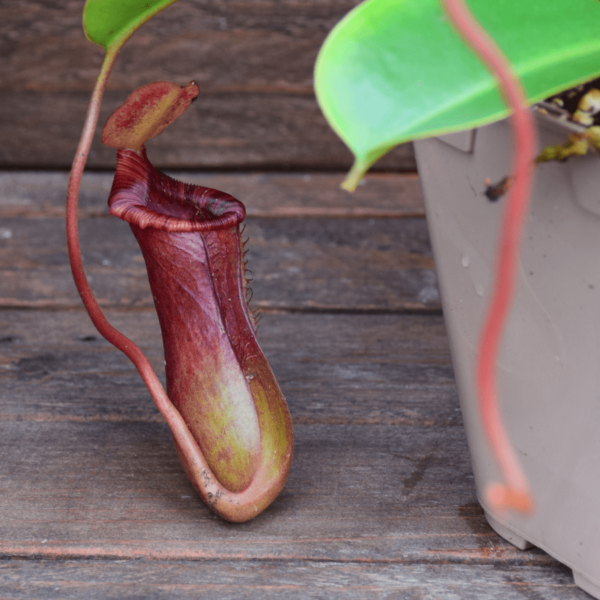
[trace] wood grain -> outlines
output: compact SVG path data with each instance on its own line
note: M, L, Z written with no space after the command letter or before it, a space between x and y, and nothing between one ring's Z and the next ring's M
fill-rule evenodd
M439 315L266 315L260 338L289 400L295 423L295 457L290 477L282 494L262 516L241 526L224 523L202 506L179 466L166 425L159 419L149 419L151 400L125 358L93 337L93 329L81 311L0 311L1 329L6 333L0 345L3 356L0 433L0 579L3 598L130 597L204 597L216 593L238 597L318 597L336 595L351 598L437 598L581 598L566 569L540 551L519 552L498 538L487 526L476 499L443 324ZM146 311L110 311L109 318L148 349L155 362L161 362L155 317ZM114 416L119 401L123 401L121 419Z
M417 174L368 174L353 194L339 188L345 173L228 173L175 171L170 174L180 180L225 191L245 203L248 217L276 218L281 217L358 217L367 218L388 217L393 218L425 216L420 184ZM0 171L0 218L21 217L64 217L68 173L57 171ZM78 213L83 217L107 216L107 200L113 177L113 173L87 172L83 176Z
M246 223L244 235L250 238L248 260L252 273L253 305L260 308L294 310L439 310L440 305L426 225L423 218L391 219L250 219ZM80 304L68 267L63 220L56 218L15 218L4 221L2 235L11 237L0 239L0 275L2 282L1 307L76 307ZM79 221L84 263L99 301L104 306L145 307L153 305L142 256L128 226L117 219L88 218Z
M35 560L31 561L3 561L0 565L0 584L3 590L3 598L21 598L21 584L27 581L27 598L31 600L78 600L83 597L92 600L121 600L125 598L163 599L230 598L244 599L266 598L316 599L331 598L382 600L438 600L442 598L450 600L566 600L584 600L590 597L574 587L568 573L554 565L522 566L504 563L477 565L450 564L352 564L335 562L229 561L186 562L172 561L94 561L84 560L59 562Z
M100 119L101 124L133 89L154 80L170 80L182 85L195 78L203 91L192 109L153 143L153 160L160 167L208 168L347 169L351 162L350 153L327 125L315 101L312 86L314 60L327 32L358 2L354 0L311 0L306 2L265 0L253 2L203 0L177 3L161 13L134 35L122 52L112 74ZM0 167L39 167L67 168L72 161L89 98L104 51L85 39L80 22L83 0L66 3L9 0L0 6L0 49L5 58L0 66L0 101L2 105ZM388 170L415 170L412 148L406 144L381 161L377 168ZM114 152L101 146L97 138L88 162L92 167L112 167Z
M200 1L176 3L157 15L127 42L111 75L108 89L128 92L150 81L175 78L196 79L206 92L256 89L267 91L279 90L311 94L312 71L318 50L328 32L343 15L359 2L351 1L310 0L304 3L284 1L245 2L225 0L220 2ZM2 63L0 89L39 91L91 91L103 56L102 48L85 39L81 23L84 2L55 3L26 0L10 8L5 1L0 8L0 31L4 54L11 59Z
M285 170L347 170L352 162L351 154L328 126L312 96L279 93L269 94L235 92L201 96L189 111L158 137L148 143L149 157L157 168ZM0 123L0 133L3 143L0 147L0 168L70 168L83 124L89 100L89 92L24 92L0 91L0 103L3 108L3 117ZM115 160L114 149L101 145L99 133L107 118L127 97L127 93L107 92L102 106L97 133L89 155L88 166L95 168L113 168ZM378 161L376 168L395 171L416 170L411 145L402 145Z
M201 503L179 465L169 432L130 361L99 337L74 294L66 266L63 225L64 173L0 173L0 436L0 600L248 598L280 598L538 600L582 600L587 596L574 586L570 571L539 550L520 552L492 533L477 502L443 320L439 308L418 182L413 176L370 176L355 197L340 193L336 174L195 174L198 180L231 191L247 201L256 299L267 306L258 337L288 400L295 428L295 456L288 484L272 506L255 520L238 526L222 522ZM81 226L86 265L106 305L108 319L143 348L160 376L165 376L158 320L150 304L141 258L125 225L107 216L104 207L111 176L92 172L84 183ZM423 288L433 294L414 304Z
M439 310L439 301L418 178L414 175L370 174L354 195L339 189L341 174L303 173L222 174L175 173L180 179L225 190L246 202L248 214L245 236L249 238L249 265L253 278L254 305L266 310L353 310L370 311ZM67 259L64 229L64 197L68 176L65 172L0 172L0 276L2 280L0 307L80 307L80 301L72 282ZM84 178L80 206L82 243L86 268L102 306L145 307L153 306L142 257L127 225L107 215L106 200L112 184L112 174L88 173Z
M456 393L444 325L440 316L410 315L265 314L259 329L259 340L288 400L294 421L299 424L346 425L458 426L461 422L456 406ZM95 422L162 422L135 370L127 359L101 338L83 311L18 311L0 310L0 394L3 420ZM131 338L146 352L160 376L164 373L161 337L156 316L153 310L139 311L109 310L107 314L113 324ZM113 392L118 382L119 395Z
M296 426L294 471L284 492L265 517L238 528L213 517L198 500L178 465L166 425L134 415L149 410L149 396L127 360L106 345L83 360L77 359L92 329L82 311L52 313L31 311L16 320L10 312L2 311L3 329L14 341L3 343L8 369L3 369L2 404L15 415L0 422L1 479L0 553L15 555L22 551L50 556L77 556L181 558L265 558L359 560L413 560L417 555L431 557L456 547L468 548L474 516L481 524L481 512L474 504L474 491L442 322L428 316L268 315L261 341L289 399ZM137 310L129 315L111 311L109 317L157 358L161 338ZM128 403L122 408L128 419L104 418L123 396ZM356 537L355 518L364 523L361 535ZM479 524L477 529L484 538L491 534ZM97 419L69 419L69 413ZM320 526L306 528L312 518ZM113 384L103 388L102 379Z

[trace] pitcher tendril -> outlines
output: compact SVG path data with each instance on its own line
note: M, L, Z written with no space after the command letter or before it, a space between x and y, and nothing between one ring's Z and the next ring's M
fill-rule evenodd
M118 51L138 27L175 0L150 0L144 4L130 0L118 0L118 8L107 0L88 0L84 12L84 28L89 39L103 46L107 52L92 97L71 172L67 196L67 242L73 278L84 305L98 332L133 362L172 433L183 466L192 483L209 508L226 520L239 522L254 518L274 500L286 481L291 463L293 442L291 416L271 370L256 341L254 320L246 299L247 285L238 225L246 214L243 205L223 192L177 182L155 170L146 157L144 142L155 136L187 109L200 90L194 81L183 88L167 81L151 83L132 93L123 106L113 113L103 132L103 142L119 149L117 171L110 200L111 212L129 222L142 247L164 337L168 394L140 348L109 324L95 298L84 271L78 234L77 207L82 175L94 135L103 93ZM161 252L151 256L158 246Z

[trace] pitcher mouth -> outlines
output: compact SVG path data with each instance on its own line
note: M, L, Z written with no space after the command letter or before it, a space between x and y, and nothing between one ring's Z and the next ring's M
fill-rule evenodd
M245 217L245 208L243 204L228 194L220 191L178 181L156 170L147 158L145 148L143 145L139 153L131 150L119 150L117 157L117 169L109 201L109 213L143 229L148 227L169 232L203 232L220 230L238 225Z

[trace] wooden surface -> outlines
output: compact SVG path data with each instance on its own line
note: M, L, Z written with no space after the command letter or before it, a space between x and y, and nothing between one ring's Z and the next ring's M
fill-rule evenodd
M175 168L348 169L352 155L327 125L315 101L312 85L314 60L327 33L359 0L179 0L137 31L122 50L111 76L100 116L100 126L133 89L155 80L168 80L183 85L194 79L200 84L201 96L190 110L156 140L151 157L157 166ZM84 0L1 0L0 9L0 104L3 113L0 119L0 167L69 168L85 116L87 104L102 61L103 49L85 39L80 22ZM415 166L411 145L402 146L380 161L379 168L386 170L412 170ZM113 168L115 152L101 145L98 136L90 154L89 167Z
M258 334L290 405L295 427L295 456L288 483L275 503L254 521L240 525L226 524L205 509L180 468L167 428L130 362L99 337L80 306L68 273L61 212L66 175L62 173L0 173L0 596L2 600L265 598L583 600L588 596L574 586L570 571L539 550L520 552L491 532L477 504L416 176L371 176L353 197L338 191L336 174L208 174L191 178L230 191L248 203L249 265L254 274L254 303L265 313ZM156 317L151 307L141 257L126 226L104 214L110 180L104 174L91 174L85 179L81 222L86 266L111 321L140 344L162 375L162 350Z
M244 235L251 240L249 257L256 307L295 310L353 310L394 311L409 308L439 310L439 302L417 176L370 175L354 197L339 189L340 176L328 174L296 175L238 175L207 175L202 182L246 199L249 217ZM63 208L67 174L6 173L0 177L0 193L4 193L6 214L11 216L10 227L4 227L4 235L10 235L10 243L0 259L0 273L4 289L0 306L13 307L29 306L78 307L80 302L70 278L64 241ZM106 199L113 177L108 174L92 174L86 177L83 191L81 232L84 259L100 301L103 306L152 307L152 301L140 253L126 223L107 217ZM39 205L35 190L43 180L46 194ZM395 197L406 198L402 204L394 203ZM200 181L199 177L187 176L187 180Z

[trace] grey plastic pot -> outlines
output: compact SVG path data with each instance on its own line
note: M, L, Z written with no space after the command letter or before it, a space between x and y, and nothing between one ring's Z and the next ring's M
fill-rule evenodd
M416 142L416 151L447 329L478 494L489 523L498 534L522 550L535 544L572 569L577 586L600 599L600 156L574 157L563 163L549 163L537 166L534 190L521 250L517 293L504 335L497 370L500 411L508 434L529 479L536 503L534 515L527 517L515 513L495 514L482 500L485 486L501 478L480 425L473 374L481 327L490 299L490 288L496 261L496 242L504 201L490 202L484 195L486 177L496 183L509 173L512 151L512 134L507 120L480 129ZM565 142L569 131L566 125L536 113L539 147Z

